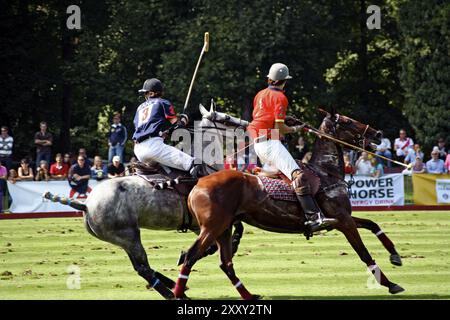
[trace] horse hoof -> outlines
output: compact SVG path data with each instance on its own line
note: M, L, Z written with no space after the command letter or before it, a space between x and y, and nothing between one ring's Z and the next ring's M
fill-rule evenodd
M400 255L396 254L391 254L390 256L390 260L391 264L398 266L402 266L402 261Z
M252 298L249 300L261 300L262 298L262 296L260 295L255 294L257 295L252 295Z
M395 294L400 293L406 290L400 286L396 284L392 284L389 288L389 291L391 294Z

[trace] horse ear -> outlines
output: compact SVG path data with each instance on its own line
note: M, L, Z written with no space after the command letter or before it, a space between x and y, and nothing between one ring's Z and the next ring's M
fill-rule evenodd
M212 114L215 110L215 104L214 99L211 99L210 111L208 111Z
M325 110L321 108L318 108L318 110L323 116L327 117L331 117L331 114Z
M201 104L199 104L199 108L200 112L202 115L203 116L205 116L209 114L209 113L205 107Z

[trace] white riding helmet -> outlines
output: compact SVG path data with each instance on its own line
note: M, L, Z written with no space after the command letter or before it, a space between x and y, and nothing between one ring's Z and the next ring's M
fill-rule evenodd
M276 63L271 66L271 67L267 76L270 79L275 81L292 79L292 78L289 74L289 70L287 66L284 64L280 63Z

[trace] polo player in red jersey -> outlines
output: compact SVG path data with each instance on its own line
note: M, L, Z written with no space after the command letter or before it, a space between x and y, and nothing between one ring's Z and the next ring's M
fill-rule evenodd
M282 172L286 177L291 178L293 187L299 202L305 213L306 220L305 225L309 227L309 233L311 234L316 231L323 229L335 222L335 219L326 219L314 199L307 180L307 176L280 141L278 136L290 133L294 133L302 130L304 126L297 126L289 127L284 123L288 105L288 100L284 93L284 88L288 79L292 78L286 65L280 63L276 63L271 66L268 76L268 88L258 92L254 99L253 106L253 120L248 127L249 132L254 141L254 149L260 160L264 163L269 162Z

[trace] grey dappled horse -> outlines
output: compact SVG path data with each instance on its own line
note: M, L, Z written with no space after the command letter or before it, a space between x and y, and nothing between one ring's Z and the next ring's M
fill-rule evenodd
M147 288L153 288L165 298L170 299L174 297L171 289L175 287L175 282L150 267L145 249L142 244L140 234L140 228L156 230L179 230L184 223L187 208L186 203L186 196L182 195L173 189L159 189L141 177L134 175L104 181L96 186L89 195L84 203L74 200L70 200L55 196L48 192L43 196L53 201L62 203L84 212L84 220L85 226L89 233L99 239L119 246L126 251L136 272L148 282ZM200 126L209 130L220 138L225 134L229 134L230 125L235 128L248 126L248 122L215 111L213 102L208 112L203 106L199 106L203 116ZM236 234L235 251L242 235L242 225L236 227ZM192 231L198 233L199 228L195 218L188 228ZM157 174L150 177L157 180L167 180L168 176ZM216 247L211 247L210 254L216 251Z

